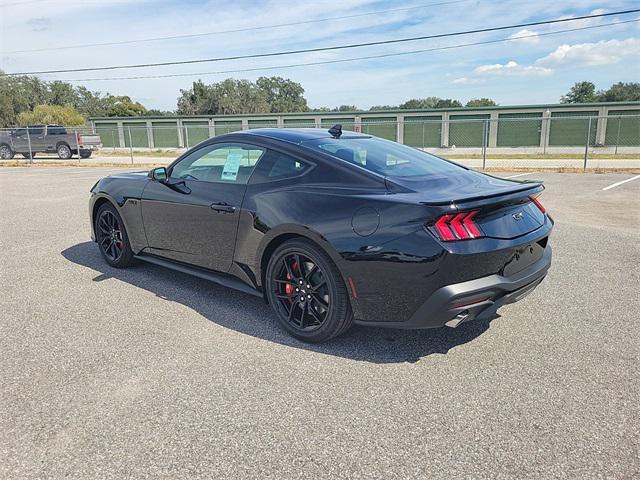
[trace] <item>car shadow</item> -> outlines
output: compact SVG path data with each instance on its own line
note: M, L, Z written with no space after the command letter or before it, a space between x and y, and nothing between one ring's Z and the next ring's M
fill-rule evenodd
M165 300L180 303L192 309L210 321L241 333L288 346L361 361L380 363L416 362L427 356L435 354L445 354L455 347L470 342L489 329L491 320L473 321L454 329L446 328L423 330L409 330L354 327L343 335L324 344L306 344L291 337L278 326L275 316L265 302L259 298L181 273L141 262L127 269L112 268L102 258L94 242L83 242L60 252L66 260L98 272L92 281L99 282L110 279L115 279L146 290Z

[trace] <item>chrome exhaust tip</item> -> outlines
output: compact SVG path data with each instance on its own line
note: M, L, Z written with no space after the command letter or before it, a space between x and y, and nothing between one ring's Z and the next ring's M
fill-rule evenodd
M445 326L452 328L456 328L459 324L465 322L469 317L469 312L470 311L466 310L457 315L457 316L445 323Z

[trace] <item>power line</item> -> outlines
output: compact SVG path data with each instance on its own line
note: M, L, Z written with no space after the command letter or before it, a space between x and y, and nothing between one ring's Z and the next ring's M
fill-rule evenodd
M74 45L50 47L22 50L17 50L5 52L7 54L29 53L38 52L106 46L112 46L169 40L193 38L217 35L269 29L310 24L338 20L354 18L374 15L419 9L429 7L469 2L470 0L451 0L400 8L375 11L363 13L332 17L303 21L260 26L191 34L185 34L169 36L165 36L109 42L93 43Z
M295 54L348 49L369 46L403 43L413 41L448 37L505 30L526 27L561 23L618 15L622 15L640 12L640 8L639 9L587 15L582 16L516 24L440 34L380 41L323 47L257 54L242 55L204 59L177 61L142 64L82 68L6 73L0 76L10 76L43 74L64 73L126 69L205 63L242 59L271 57Z
M249 68L209 72L202 72L179 74L146 75L140 76L95 78L75 79L62 79L62 81L77 82L124 80L153 79L183 77L238 73L291 68L341 63L401 56L445 50L515 41L532 38L555 35L624 24L640 22L640 19L621 21L604 24L581 27L537 34L534 34L483 41L439 47L402 52L348 58L344 59L331 60L303 63Z

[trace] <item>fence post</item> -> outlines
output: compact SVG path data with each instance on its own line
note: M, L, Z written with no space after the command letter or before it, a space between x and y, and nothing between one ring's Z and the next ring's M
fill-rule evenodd
M130 152L131 164L133 164L134 163L133 154L132 144L131 127L129 126L127 127L128 129L129 144Z
M29 128L27 125L26 130L28 143L29 155L29 162L32 163L33 163L33 155L31 142Z
M115 139L115 132L113 129L111 132L112 138L112 142L113 150L115 153L116 148Z
M425 122L423 119L422 126L422 147L423 151L426 147L425 142Z
M621 128L621 122L622 116L619 116L618 119L618 126L616 143L614 155L617 155L618 151L619 142L620 138Z
M182 125L184 126L185 138L186 148L188 149L190 148L189 141L188 127L186 125Z
M74 129L74 137L76 141L76 146L78 162L80 163L81 158L80 155L80 145L78 133L77 129ZM71 158L73 155L73 150L71 153Z
M486 159L487 147L487 143L488 123L487 125L488 120L483 120L483 132L482 153L483 158L482 163L482 169L483 171L486 167Z
M592 117L589 117L588 128L585 146L584 160L583 171L586 171L587 166L588 152L589 145L592 121Z

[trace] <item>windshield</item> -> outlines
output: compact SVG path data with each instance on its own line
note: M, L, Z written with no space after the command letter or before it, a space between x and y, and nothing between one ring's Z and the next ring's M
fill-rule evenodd
M463 168L425 152L394 142L372 137L346 138L340 139L328 138L303 142L305 146L310 147L357 165L383 176L396 177L413 177L437 174L444 174L460 172Z

